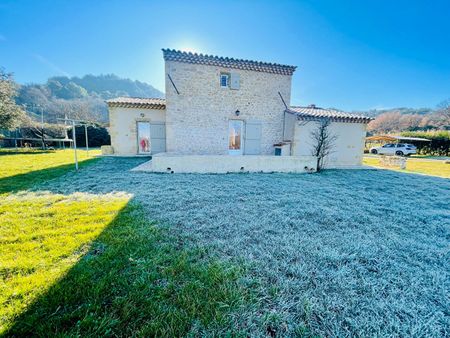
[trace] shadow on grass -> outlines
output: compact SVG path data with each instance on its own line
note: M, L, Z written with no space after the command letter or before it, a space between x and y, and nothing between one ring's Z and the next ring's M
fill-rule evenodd
M75 170L73 162L69 164L66 164L49 168L31 171L26 173L0 178L0 194L7 193L14 193L22 190L26 190L30 188L36 184L60 177L61 176L70 171ZM79 169L87 165L94 163L100 159L94 158L79 162Z
M168 229L162 228L147 220L140 205L132 200L119 214L90 246L86 255L72 267L70 271L15 319L6 336L51 336L55 335L82 336L183 336L189 333L195 336L204 335L205 329L218 335L226 334L232 327L229 313L243 305L249 299L244 289L237 282L242 273L240 268L221 263L211 258L206 250L188 249L184 239L169 233Z

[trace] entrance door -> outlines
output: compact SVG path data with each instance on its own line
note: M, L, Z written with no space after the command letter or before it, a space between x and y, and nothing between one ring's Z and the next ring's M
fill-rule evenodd
M148 122L137 122L137 127L138 149L138 153L141 154L150 154L151 150L150 145L150 123Z
M232 155L242 155L243 153L243 121L237 120L230 120L229 123L229 154Z

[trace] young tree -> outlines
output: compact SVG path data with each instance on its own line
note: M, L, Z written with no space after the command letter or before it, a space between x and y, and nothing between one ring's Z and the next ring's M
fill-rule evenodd
M333 134L330 130L330 126L331 122L329 118L321 118L318 122L317 127L312 131L310 135L312 140L312 149L311 154L317 157L317 170L318 172L323 168L325 158L333 152L333 150L337 136Z
M6 73L1 67L0 69L0 129L12 129L18 126L20 122L24 119L25 113L22 108L15 103L14 99L17 94L17 86L13 79L11 74Z

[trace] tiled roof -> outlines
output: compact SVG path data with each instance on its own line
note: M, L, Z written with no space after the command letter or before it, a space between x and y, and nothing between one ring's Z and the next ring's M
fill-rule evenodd
M159 109L166 109L166 103L165 99L155 98L146 98L124 97L120 97L112 99L106 101L109 107L135 108Z
M339 111L337 110L320 108L312 105L307 107L290 107L287 111L296 115L297 115L298 119L305 120L314 120L322 118L329 118L333 121L340 122L369 123L373 118L361 115L357 115Z
M292 75L296 68L296 66L283 65L279 64L254 61L215 56L181 51L168 49L162 49L165 62L166 61L173 61L196 64L200 64L224 67L225 68L230 68L247 70L271 73L287 75Z

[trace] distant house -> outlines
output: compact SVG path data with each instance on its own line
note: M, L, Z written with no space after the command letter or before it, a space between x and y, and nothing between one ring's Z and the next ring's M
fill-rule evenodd
M315 162L311 155L311 132L324 117L332 122L330 128L337 138L333 150L326 162L328 167L361 165L367 123L369 118L317 107L290 107L292 75L297 67L284 65L228 58L163 49L165 64L165 99L151 99L120 97L108 101L112 151L118 155L153 155L152 164L154 171L201 172L255 171L298 171L311 170Z

